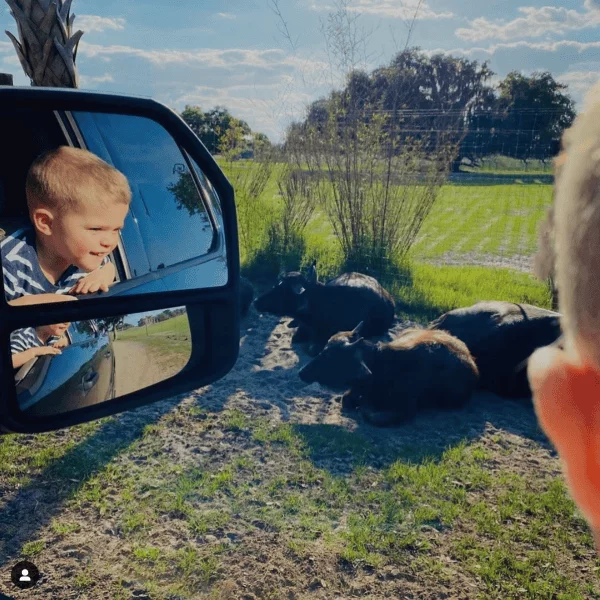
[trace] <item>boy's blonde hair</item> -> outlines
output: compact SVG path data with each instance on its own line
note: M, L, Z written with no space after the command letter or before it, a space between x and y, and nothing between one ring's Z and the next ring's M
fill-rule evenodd
M26 182L26 195L29 212L42 206L59 211L66 210L75 210L89 203L107 203L129 204L131 200L131 190L125 175L89 151L67 146L60 146L41 155L32 164L28 172Z

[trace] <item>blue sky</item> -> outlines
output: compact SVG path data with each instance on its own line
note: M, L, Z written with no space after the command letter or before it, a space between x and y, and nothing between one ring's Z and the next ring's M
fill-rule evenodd
M287 123L301 115L308 102L326 93L336 81L328 57L321 28L337 0L276 0L290 36L284 35L283 21L274 14L272 0L178 0L175 4L157 0L74 0L75 27L85 31L77 58L82 88L150 96L180 111L187 104L196 104L207 110L218 104L226 106L234 115L247 120L251 127L279 141ZM428 51L441 51L488 62L500 78L513 69L528 73L537 70L549 70L560 80L568 84L571 94L580 105L584 92L600 79L600 0L531 0L525 3L512 0L428 0L421 3L410 42ZM368 70L387 62L407 43L408 25L420 0L344 0L367 37L360 61ZM7 36L0 43L1 71L14 73L16 85L28 85ZM0 10L0 25L16 34L16 26L4 1Z

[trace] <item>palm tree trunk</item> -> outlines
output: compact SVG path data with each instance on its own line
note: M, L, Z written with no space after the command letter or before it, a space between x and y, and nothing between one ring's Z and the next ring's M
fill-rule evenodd
M14 46L25 74L29 77L33 86L61 87L78 88L78 75L75 63L78 45L83 32L79 30L73 34L72 29L75 16L70 14L71 0L5 0L9 7L17 25L19 40L12 33L6 31Z

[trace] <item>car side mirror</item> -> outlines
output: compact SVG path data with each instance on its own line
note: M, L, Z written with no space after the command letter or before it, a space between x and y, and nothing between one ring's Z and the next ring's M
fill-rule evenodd
M209 152L178 115L154 100L62 89L0 87L0 123L8 146L0 166L0 250L4 278L0 301L0 430L7 432L47 431L111 415L210 384L231 370L239 350L239 253L233 189Z

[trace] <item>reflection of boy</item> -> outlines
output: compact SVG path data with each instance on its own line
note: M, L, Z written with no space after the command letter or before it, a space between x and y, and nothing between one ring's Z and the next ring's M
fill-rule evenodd
M7 301L14 305L33 304L57 301L56 295L74 294L85 294L106 291L115 278L115 268L108 256L116 247L131 198L130 188L125 176L93 154L85 150L63 146L46 153L36 159L29 170L26 183L26 193L30 219L34 226L22 229L5 238L1 244L4 284Z
M68 345L65 334L71 323L59 323L51 325L17 330L10 335L10 342L13 368L17 369L37 356L61 354L60 349Z

